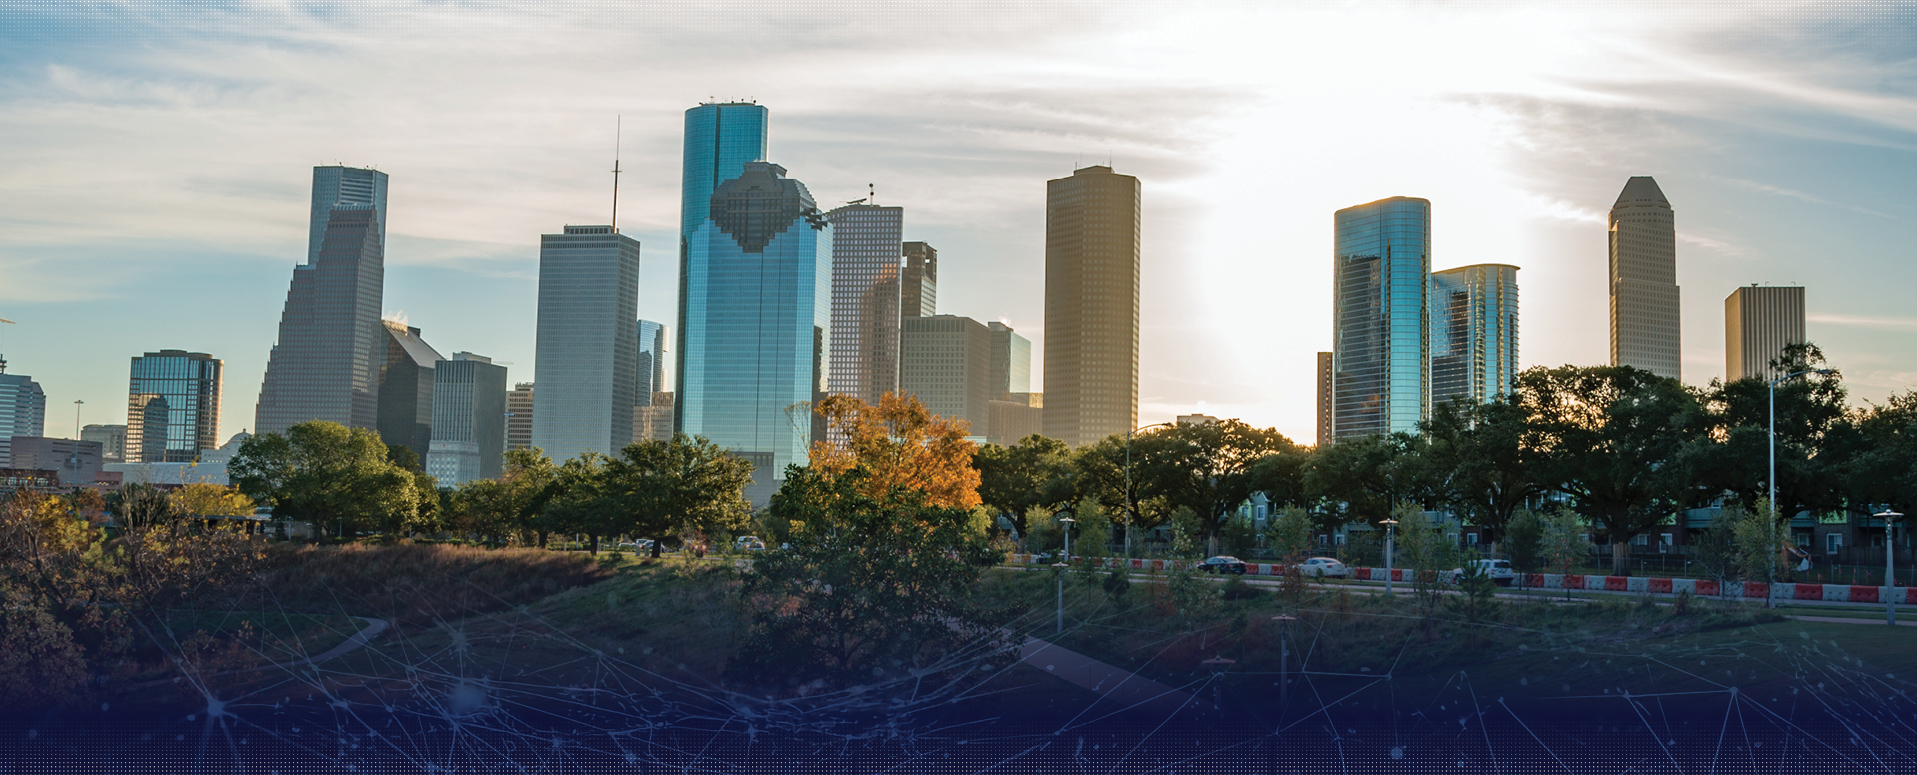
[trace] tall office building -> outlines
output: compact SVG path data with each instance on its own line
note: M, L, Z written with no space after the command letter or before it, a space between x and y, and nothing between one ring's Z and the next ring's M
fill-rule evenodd
M1782 354L1786 345L1806 343L1804 287L1795 286L1753 286L1736 288L1725 300L1726 382L1752 377L1768 380L1783 375L1771 367L1771 362Z
M162 350L131 358L125 451L133 454L126 462L168 463L197 461L202 450L218 448L223 374L223 362L204 353L192 353L180 350Z
M102 447L102 461L114 463L126 462L126 442L127 426L112 424L88 424L81 430L81 440L101 443Z
M1010 394L1025 394L1031 392L1031 350L1029 341L1009 326L997 321L986 324L991 336L988 387L991 400L1009 400Z
M320 166L314 170L313 201L308 263L295 267L281 319L277 341L271 353L256 410L256 433L281 432L295 424L316 419L369 429L377 424L377 374L385 342L379 318L383 292L383 261L387 176L375 170Z
M506 450L527 449L532 446L532 431L534 411L534 382L517 383L507 396Z
M830 362L827 390L833 394L854 397L875 406L886 393L898 391L899 382L902 233L903 208L855 202L826 212L826 219L832 226L832 282Z
M71 487L89 484L98 480L103 464L103 446L98 442L57 438L16 436L10 439L10 461L8 467L26 470L56 471L63 486Z
M704 220L690 235L682 282L677 407L680 432L700 436L752 460L757 470L751 496L756 504L768 496L787 465L806 462L815 427L809 409L824 389L830 333L833 231L802 182L785 177L785 168L767 162L748 162L742 174L717 186Z
M1433 407L1454 400L1482 403L1513 392L1518 362L1518 290L1515 265L1479 264L1431 273L1428 304L1431 345L1431 399Z
M1047 183L1044 381L1046 392L1044 416L1045 434L1077 447L1134 429L1137 419L1140 270L1140 184L1136 177L1117 174L1108 166L1091 166Z
M726 103L703 103L686 111L682 179L682 240L688 237L706 221L713 194L721 184L742 174L746 163L764 161L767 155L769 114L765 107L751 103L730 102Z
M637 321L638 352L636 358L635 394L638 406L650 406L653 402L653 393L668 390L665 365L669 349L668 342L670 334L668 327L660 323L641 319Z
M1332 427L1334 440L1370 435L1415 431L1430 407L1430 347L1426 299L1430 264L1430 202L1420 198L1394 197L1337 211L1334 216L1334 383Z
M992 438L988 402L1002 395L994 383L993 330L971 318L947 315L905 319L903 323L900 392L917 397L933 415L966 421L971 426L968 435L981 438Z
M385 335L384 349L378 377L378 406L376 428L385 443L407 447L425 464L431 447L435 392L434 367L443 357L420 337L420 329L396 321L381 320Z
M440 487L448 487L479 479L494 479L501 475L506 438L507 369L485 357L459 351L451 359L439 360L431 371L433 393L429 451L424 460L426 472L437 479Z
M558 463L590 451L614 456L631 442L632 412L638 401L635 391L638 347L636 320L640 243L605 226L568 226L563 233L542 235L540 270L532 444Z
M926 242L904 242L901 247L904 259L901 285L902 289L901 318L929 316L936 314L938 251Z
M643 441L670 441L674 436L674 415L675 393L668 391L659 391L652 395L650 405L635 408L633 438L635 443Z
M1612 366L1634 366L1668 378L1681 379L1680 324L1680 289L1676 283L1675 236L1673 209L1652 177L1630 177L1609 214L1609 275L1610 349Z
M1010 446L1029 436L1043 434L1043 393L1011 393L1003 399L987 401L987 426L989 443Z
M27 375L7 374L5 357L0 356L0 468L10 465L10 441L13 436L39 437L44 434L46 403L45 395L40 385Z
M1332 443L1334 436L1334 354L1330 352L1317 352L1316 357L1317 374L1316 409L1316 429L1315 444L1321 447Z

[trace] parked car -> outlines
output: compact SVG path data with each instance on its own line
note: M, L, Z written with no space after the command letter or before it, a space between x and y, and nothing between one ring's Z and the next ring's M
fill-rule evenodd
M650 554L654 541L651 539L641 539L636 541L621 542L616 545L617 550L633 552L635 554Z
M766 547L765 543L757 536L748 535L739 537L735 540L734 547L734 551L764 551Z
M1312 557L1303 562L1299 567L1301 574L1305 576L1324 578L1330 577L1344 578L1349 576L1350 571L1342 562L1334 558L1326 557Z
M1509 560L1497 559L1482 559L1471 561L1468 565L1477 567L1498 586L1510 586L1514 583L1518 576L1511 566ZM1464 572L1464 568L1456 568L1449 573L1449 581L1454 584L1462 582Z
M1196 566L1203 572L1221 574L1226 573L1244 575L1247 571L1247 564L1238 558L1227 556L1214 556L1203 561Z

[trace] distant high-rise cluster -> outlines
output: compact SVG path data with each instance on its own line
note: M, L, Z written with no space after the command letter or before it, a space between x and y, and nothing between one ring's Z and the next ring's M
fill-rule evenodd
M1337 211L1334 217L1334 350L1317 354L1317 444L1370 435L1416 431L1435 406L1454 401L1485 402L1513 391L1517 369L1518 337L1517 266L1485 263L1431 272L1431 203L1426 199L1394 197Z

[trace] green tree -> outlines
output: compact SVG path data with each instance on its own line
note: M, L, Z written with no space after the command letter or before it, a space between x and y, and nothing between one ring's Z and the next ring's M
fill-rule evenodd
M1805 510L1839 509L1844 507L1843 475L1857 432L1841 376L1833 370L1828 374L1811 373L1776 385L1776 493L1780 513L1788 515ZM1770 385L1765 378L1751 377L1729 382L1714 380L1702 395L1707 431L1691 442L1684 458L1687 474L1696 487L1696 501L1716 501L1727 491L1735 502L1751 509L1770 493L1771 481ZM1793 344L1773 364L1779 375L1820 369L1827 365L1822 351L1813 344Z
M1541 546L1542 556L1548 568L1567 574L1590 553L1591 545L1587 537L1588 529L1575 512L1560 505L1542 517Z
M1410 434L1399 433L1350 438L1317 448L1304 468L1303 485L1309 499L1320 507L1325 528L1361 521L1376 527L1400 503L1422 501L1429 493L1429 470L1421 449L1425 441Z
M1034 507L1046 507L1054 510L1075 500L1070 451L1064 442L1034 433L1010 446L986 445L979 448L973 462L980 475L979 495L983 503L1006 516L1022 536L1027 530L1027 515Z
M1787 524L1778 518L1768 500L1760 499L1755 509L1732 508L1731 517L1732 541L1737 559L1737 564L1743 575L1748 581L1769 583L1774 581L1784 562L1784 547L1789 540Z
M422 501L437 488L422 486L425 482L391 460L386 446L375 431L322 421L311 421L293 426L284 433L260 433L245 440L228 467L230 478L242 493L271 507L278 518L311 522L317 535L325 536L330 527L336 537L349 538L362 531L383 530L398 533L418 525Z
M1506 529L1503 547L1511 562L1514 570L1525 573L1538 573L1545 563L1543 541L1544 523L1538 514L1528 509L1520 509L1511 518Z
M984 570L1003 560L968 509L929 505L923 492L894 485L883 498L869 495L866 471L856 466L827 477L812 467L791 466L772 504L773 512L799 527L790 548L770 551L755 559L740 591L752 615L748 640L726 672L731 676L762 687L794 688L817 680L835 686L960 675L982 655L1005 661L1012 653L1000 630L1011 612L983 605L972 589Z
M1501 397L1482 403L1453 402L1439 405L1422 427L1437 500L1451 507L1463 522L1489 530L1493 543L1500 539L1515 514L1544 491L1530 438L1533 423L1525 406L1516 400Z
M1309 552L1312 547L1312 522L1308 512L1303 506L1284 506L1273 519L1269 520L1267 528L1267 540L1269 545L1283 557L1301 556Z
M1413 503L1399 503L1393 510L1392 518L1398 521L1394 531L1394 565L1411 571L1416 599L1427 614L1435 611L1444 586L1441 575L1457 567L1459 559L1455 542L1443 533L1442 526L1432 520L1424 509Z
M1867 514L1884 507L1909 515L1917 515L1917 389L1890 396L1883 405L1873 405L1855 415L1856 440L1847 445L1846 469L1841 479L1849 510L1857 514Z
M606 491L617 498L625 519L614 524L617 532L656 538L692 532L708 535L735 532L749 524L752 512L743 490L752 481L753 464L744 458L727 452L705 438L679 434L668 440L650 440L631 444L605 465ZM654 540L654 556L659 552L659 541Z
M1682 504L1689 485L1680 463L1681 452L1704 431L1703 415L1697 397L1679 382L1630 367L1568 367L1534 368L1518 376L1519 400L1533 417L1535 441L1543 480L1572 497L1577 511L1604 528L1611 545L1614 575L1628 575L1629 539L1664 524Z
M1095 498L1086 498L1079 502L1073 516L1076 522L1073 526L1072 539L1073 550L1078 555L1088 557L1103 557L1110 539L1112 523L1104 507Z
M1220 533L1233 511L1246 501L1259 482L1253 467L1267 457L1293 451L1296 445L1274 429L1259 429L1234 419L1214 423L1178 425L1139 436L1133 440L1134 483L1153 494L1165 497L1176 508L1189 509L1197 518L1194 537L1203 540L1207 553L1218 553Z

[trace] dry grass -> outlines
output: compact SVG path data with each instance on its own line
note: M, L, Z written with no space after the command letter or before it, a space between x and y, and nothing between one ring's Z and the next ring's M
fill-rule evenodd
M269 552L266 570L225 606L230 610L276 610L315 614L343 614L393 619L394 624L420 624L522 606L572 588L595 584L614 575L586 554L532 549L488 549L443 545L347 545L318 547L274 545Z

